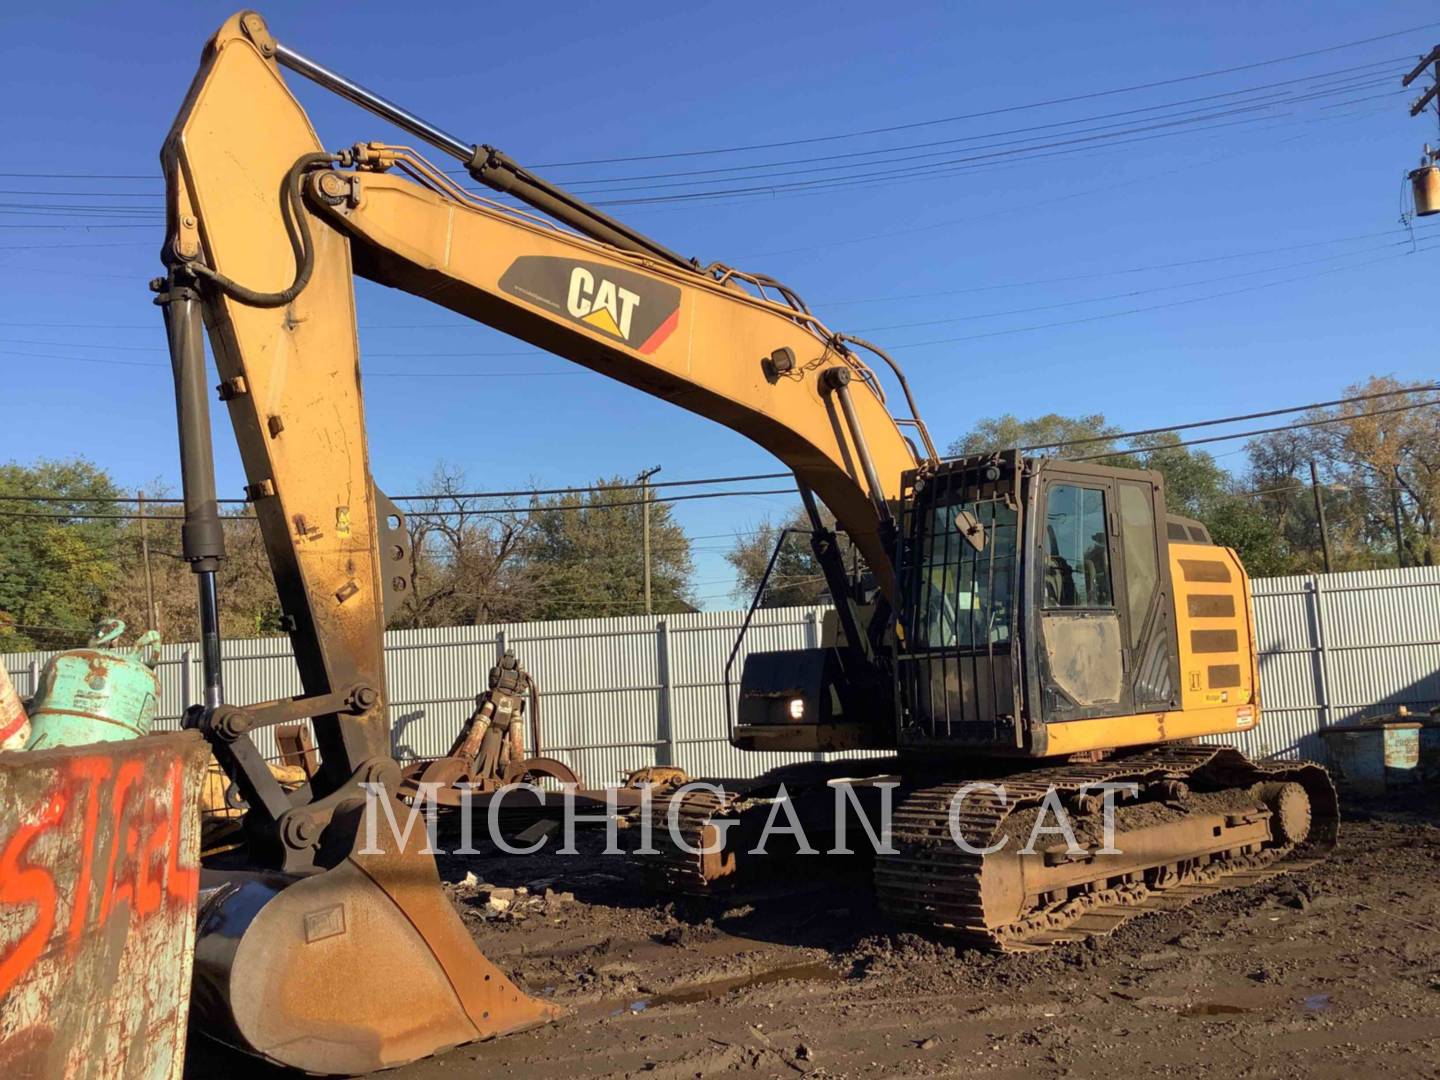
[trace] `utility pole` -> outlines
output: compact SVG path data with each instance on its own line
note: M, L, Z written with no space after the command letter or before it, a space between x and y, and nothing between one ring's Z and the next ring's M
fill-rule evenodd
M147 606L147 630L159 630L149 550L145 508L145 493L141 489L138 493L137 506Z
M1408 174L1417 216L1428 216L1440 212L1440 147L1434 148L1426 143L1420 165ZM1432 65L1434 82L1421 96L1411 103L1409 111L1411 117L1419 116L1433 101L1437 117L1440 120L1440 45L1436 45L1402 80L1402 87L1408 87Z
M650 478L661 470L661 466L656 466L639 474L638 480L642 486L643 586L644 609L647 615L653 615L651 585L651 547L650 524Z
M1402 523L1402 512L1398 484L1392 481L1390 485L1390 491L1396 550L1397 567L1403 568L1405 564Z
M1309 466L1312 483L1312 491L1319 529L1322 547L1324 569L1327 574L1333 572L1331 548L1320 485L1315 461L1311 458Z

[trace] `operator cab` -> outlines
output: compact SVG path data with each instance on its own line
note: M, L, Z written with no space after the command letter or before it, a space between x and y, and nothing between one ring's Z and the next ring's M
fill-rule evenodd
M910 472L903 479L894 547L899 611L879 608L884 627L872 624L873 660L846 644L831 616L818 647L751 653L745 658L731 743L743 749L799 751L894 749L921 756L1043 756L1162 739L1179 710L1210 734L1254 725L1255 674L1247 578L1234 553L1214 546L1203 524L1166 512L1160 473L1048 458L1024 458L1014 451L961 458ZM855 621L862 626L875 608L855 606ZM1123 718L1146 718L1138 727Z
M1178 667L1168 549L1170 535L1186 542L1210 544L1200 523L1167 516L1160 474L1049 458L1026 459L1013 452L960 458L906 477L897 560L902 611L893 655L901 747L967 746L997 753L1044 753L1043 727L1054 722L1162 711L1177 707Z

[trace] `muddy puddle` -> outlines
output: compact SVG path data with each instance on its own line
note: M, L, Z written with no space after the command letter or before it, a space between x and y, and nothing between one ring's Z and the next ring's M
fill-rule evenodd
M715 999L737 990L787 981L822 982L843 982L846 975L823 962L813 962L770 969L744 976L705 982L632 1000L615 1009L614 1013L628 1012L637 1013L665 1005L688 1004Z
M1188 1005L1179 1010L1180 1015L1194 1017L1213 1017L1245 1014L1255 1011L1249 1008L1221 1002L1202 1002Z

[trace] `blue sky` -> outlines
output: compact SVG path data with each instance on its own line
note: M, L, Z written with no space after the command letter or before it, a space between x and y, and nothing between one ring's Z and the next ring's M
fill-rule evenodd
M887 133L716 155L542 169L597 199L693 192L694 178L607 179L774 163L719 186L770 187L762 193L607 208L680 252L772 274L798 289L832 326L888 345L908 371L931 429L942 446L984 415L1097 412L1135 428L1327 399L1371 374L1433 378L1435 273L1422 226L1414 253L1399 220L1401 180L1436 125L1408 117L1398 77L1440 37L1433 3L1173 5L818 4L400 5L278 5L264 12L276 37L471 141L495 143L524 164L560 163L800 140L991 112ZM171 391L160 321L144 285L158 270L159 148L207 37L233 9L201 2L119 16L112 4L29 5L6 16L7 172L79 175L0 176L0 366L8 393L0 460L88 455L128 486L178 484ZM415 300L362 282L357 285L373 467L382 489L419 491L438 459L463 467L474 488L557 486L663 465L659 479L774 471L777 463L738 435ZM785 495L680 503L676 512L697 541L697 591L708 607L728 606L727 537L793 504ZM327 145L399 137L377 120L290 77ZM1429 24L1405 35L1230 73L1034 108L1014 108L1272 60ZM243 480L223 416L216 417L221 494L237 495ZM919 167L927 170L796 190L772 185ZM486 426L496 395L507 399L505 428ZM1243 463L1238 441L1215 448L1224 465Z

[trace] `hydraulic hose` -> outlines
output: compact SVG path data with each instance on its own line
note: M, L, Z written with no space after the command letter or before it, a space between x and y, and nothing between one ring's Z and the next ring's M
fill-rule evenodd
M314 152L300 156L287 173L282 187L281 212L296 264L296 274L291 286L278 292L261 292L243 285L198 261L187 262L184 266L195 275L213 284L227 296L247 306L266 308L282 307L295 299L308 284L314 268L314 251L301 188L304 176L309 170L336 161L336 156L325 152Z

